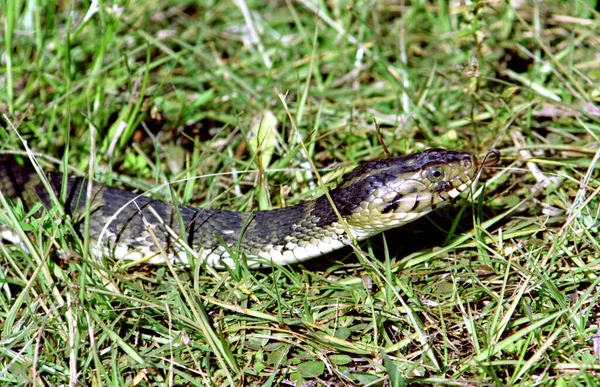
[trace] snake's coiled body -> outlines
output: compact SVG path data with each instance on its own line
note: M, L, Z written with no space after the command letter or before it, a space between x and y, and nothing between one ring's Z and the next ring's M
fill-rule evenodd
M61 204L81 235L85 235L84 222L87 201L89 200L89 234L95 254L121 259L158 263L166 259L186 263L191 259L218 267L235 265L236 259L245 259L250 267L293 263L316 257L342 247L349 240L348 231L359 240L383 231L409 222L428 213L441 204L456 197L470 185L478 170L477 159L470 153L434 149L413 155L365 162L346 175L341 183L329 193L338 213L334 209L326 196L281 209L243 213L174 205L93 182L89 196L87 179L72 176L64 179L65 191L62 195L63 175L59 173L48 173L47 178L56 198L65 198ZM28 208L40 202L46 207L52 207L51 196L32 166L20 166L13 162L0 162L0 190L4 196L13 200L20 199Z

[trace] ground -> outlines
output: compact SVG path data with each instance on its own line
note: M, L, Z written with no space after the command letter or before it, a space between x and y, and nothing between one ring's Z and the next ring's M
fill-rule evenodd
M180 1L114 0L97 1L17 0L3 2L0 78L0 152L35 156L44 169L68 169L111 185L186 204L245 211L287 206L319 196L324 190L316 176L332 184L361 160L404 154L435 147L463 150L482 156L493 147L503 152L499 166L484 169L478 191L422 220L304 264L260 270L240 266L228 271L197 266L190 268L130 264L90 255L85 236L75 234L59 208L29 214L0 196L0 223L22 235L22 243L0 242L0 385L71 385L398 386L409 385L593 385L600 372L599 244L600 28L596 0L550 1Z

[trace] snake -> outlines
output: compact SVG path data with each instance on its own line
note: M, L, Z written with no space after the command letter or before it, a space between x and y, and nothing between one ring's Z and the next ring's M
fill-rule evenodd
M242 263L251 268L292 264L315 258L390 229L409 223L454 200L471 187L482 167L496 164L500 157L499 150L491 149L480 164L473 153L440 149L430 149L414 154L364 161L343 177L337 186L318 198L282 208L250 212L239 212L173 204L106 185L79 176L65 175L59 172L44 172L35 168L26 156L23 163L8 159L0 161L0 193L14 204L21 202L26 212L49 210L58 204L80 238L88 237L91 252L97 257L109 256L117 260L137 261L150 264L160 264L168 260L186 265L201 263L218 268L232 268ZM1 235L9 240L12 233L4 224Z

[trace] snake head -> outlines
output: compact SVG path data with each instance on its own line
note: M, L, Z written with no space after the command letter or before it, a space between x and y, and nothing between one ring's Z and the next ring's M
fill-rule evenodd
M457 197L471 185L479 170L477 159L472 153L437 149L431 149L414 155L364 162L346 176L337 188L330 192L333 200L341 214L359 238L365 238L378 232L402 225L422 216ZM493 153L498 159L500 153Z

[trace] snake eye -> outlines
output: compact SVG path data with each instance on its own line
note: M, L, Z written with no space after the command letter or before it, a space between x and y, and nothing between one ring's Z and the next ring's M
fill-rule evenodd
M443 168L439 166L434 166L429 168L426 172L426 176L431 182L436 183L444 179L445 175Z

